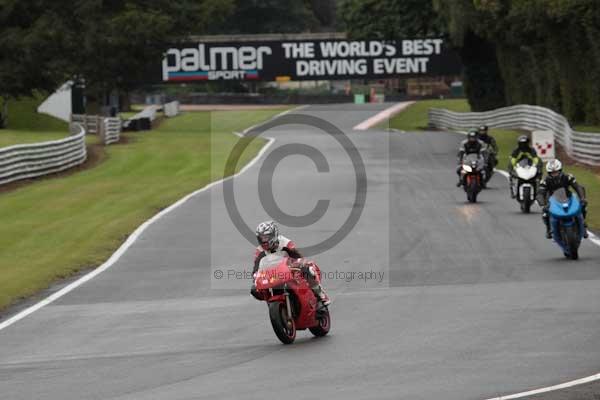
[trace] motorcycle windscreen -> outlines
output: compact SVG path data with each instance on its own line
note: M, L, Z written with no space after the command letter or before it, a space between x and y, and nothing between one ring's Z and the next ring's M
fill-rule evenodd
M526 157L524 158L523 158L516 164L522 168L526 168L532 165L532 160Z
M476 154L466 154L463 159L463 163L468 165L477 164L479 160L479 156Z
M288 267L290 263L290 259L281 253L272 253L274 254L269 254L262 258L257 272L256 281L255 281L257 289L264 289L278 287L293 278L293 273Z
M578 215L581 211L581 206L579 200L575 194L570 194L565 188L560 188L554 192L550 198L550 208L549 210L552 215L559 218L565 218L572 217Z
M267 270L275 268L279 266L286 258L282 253L279 252L275 253L269 254L262 258L259 264L258 270Z

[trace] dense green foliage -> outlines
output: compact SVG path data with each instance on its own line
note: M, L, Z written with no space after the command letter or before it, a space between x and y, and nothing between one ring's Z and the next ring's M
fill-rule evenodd
M338 12L350 37L354 38L383 39L392 39L422 36L438 35L442 29L441 22L429 1L417 0L342 0Z
M345 29L351 38L370 38L393 39L403 37L448 35L458 50L465 66L464 77L467 96L473 110L483 110L519 103L540 104L566 115L574 123L600 124L600 19L600 1L593 0L245 0L82 0L75 2L64 0L0 0L0 97L5 99L30 94L36 90L52 90L69 78L84 80L88 88L104 94L114 90L127 91L140 87L146 72L169 44L189 36L213 33L230 34L313 32Z
M32 95L36 91L52 91L69 79L85 82L87 94L102 96L115 91L126 92L140 87L162 54L169 45L193 35L216 34L289 33L329 30L336 30L336 0L177 0L80 0L75 2L64 0L0 0L0 111L6 99Z
M107 93L113 90L129 90L139 85L149 67L161 56L168 44L187 37L193 33L205 31L210 24L223 23L224 19L232 10L232 0L82 0L75 2L64 0L0 0L0 97L5 99L31 95L35 90L52 91L68 79L84 81L89 91L101 93Z
M342 0L339 13L351 37L391 39L421 35L447 34L459 52L465 67L464 74L465 89L472 109L476 111L487 110L507 105L527 103L545 106L565 115L571 121L592 124L600 124L600 11L600 1L592 0Z
M553 109L563 114L573 122L600 123L600 41L600 3L596 0L457 0L451 1L433 0L435 9L446 22L447 29L456 45L460 47L465 61L469 100L474 109L488 109L496 106L525 103L542 105ZM472 37L478 38L479 43L488 43L485 60L473 63L465 54L474 50ZM473 71L473 67L483 68L487 69L487 79L481 80L480 70ZM482 98L479 91L486 94Z
M304 1L272 0L233 0L233 6L225 24L213 24L209 33L228 34L282 33L295 33L313 30L319 23L309 8L309 3Z

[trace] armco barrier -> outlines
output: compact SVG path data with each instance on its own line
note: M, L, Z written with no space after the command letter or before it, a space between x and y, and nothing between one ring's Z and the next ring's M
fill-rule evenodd
M71 130L75 134L64 139L32 144L24 144L7 147L0 149L0 185L23 179L31 178L62 171L83 163L87 157L85 138L85 130L81 124L73 124Z
M79 124L83 126L86 132L93 134L97 134L101 139L105 145L108 145L119 141L122 128L122 123L120 118L114 118L116 117L109 118L100 116L90 115L73 114L71 117L71 124Z
M556 141L561 144L568 155L576 161L590 165L600 165L600 134L574 131L565 117L549 109L540 106L522 105L518 105L485 112L472 112L464 113L454 112L444 109L430 108L429 113L429 124L434 127L448 129L459 129L463 130L476 127L480 125L485 124L493 128L502 128L532 130L549 130L553 132Z
M104 118L103 122L104 126L103 135L105 145L117 142L120 140L121 127L122 123L120 118Z
M177 101L172 101L172 102L164 104L163 108L165 116L170 117L178 116L180 108L180 103Z

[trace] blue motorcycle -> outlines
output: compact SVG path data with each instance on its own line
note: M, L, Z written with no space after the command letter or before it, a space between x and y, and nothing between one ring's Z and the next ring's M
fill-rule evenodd
M584 232L584 223L581 203L576 194L572 194L565 189L561 188L553 193L549 200L549 208L550 224L554 241L561 247L566 258L575 260L578 259L578 251Z

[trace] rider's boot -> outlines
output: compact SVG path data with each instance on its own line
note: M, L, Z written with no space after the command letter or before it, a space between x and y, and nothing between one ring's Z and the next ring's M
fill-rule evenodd
M582 212L584 227L583 232L584 230L583 236L585 239L589 238L589 236L587 228L588 228L586 219L587 215L587 208L585 203L582 208Z
M331 301L325 291L320 284L316 284L311 288L313 291L318 300L325 306L330 305Z
M543 216L543 220L545 225L546 231L546 238L548 239L552 239L552 234L550 225L549 221L549 217L547 214L547 212L544 212Z
M509 185L511 198L514 199L516 198L515 185L515 181L514 177L511 172L509 179Z

